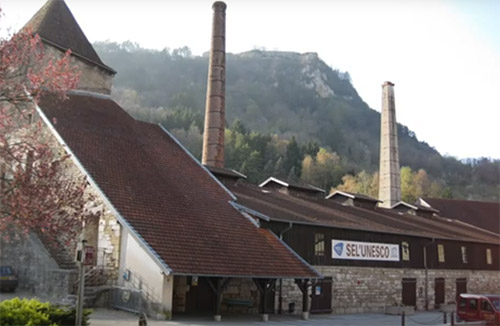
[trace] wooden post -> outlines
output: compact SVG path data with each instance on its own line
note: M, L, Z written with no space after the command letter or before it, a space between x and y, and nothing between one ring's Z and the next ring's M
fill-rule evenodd
M306 320L309 319L309 297L308 288L313 284L308 280L310 279L299 280L301 279L296 279L295 281L301 291L303 295L303 300L302 319Z
M282 306L283 302L282 291L282 279L280 279L279 282L279 302L278 313L281 314L282 314Z
M230 279L228 278L208 278L208 282L210 286L214 292L216 296L216 300L215 311L214 320L217 321L221 321L221 312L222 298L222 294L228 283Z
M267 322L269 317L267 311L266 313L267 301L267 297L269 293L273 290L276 280L274 279L253 279L253 280L257 287L261 296L260 305L260 311L262 315L262 320Z

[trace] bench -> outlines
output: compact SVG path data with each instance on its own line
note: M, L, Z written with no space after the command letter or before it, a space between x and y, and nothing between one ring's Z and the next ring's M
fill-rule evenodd
M251 300L237 299L225 299L221 302L226 305L227 305L228 309L228 312L231 308L232 307L245 307L250 308L254 305L253 304Z

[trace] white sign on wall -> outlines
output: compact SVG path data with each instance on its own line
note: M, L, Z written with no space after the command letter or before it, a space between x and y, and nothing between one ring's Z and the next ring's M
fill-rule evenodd
M399 261L399 244L394 244L375 243L367 242L360 242L340 240L332 240L332 259L339 259L362 260L391 261Z

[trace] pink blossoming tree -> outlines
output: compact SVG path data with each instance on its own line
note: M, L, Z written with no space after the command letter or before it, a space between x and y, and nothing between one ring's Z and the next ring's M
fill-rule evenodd
M79 75L71 65L71 51L67 52L59 58L49 58L44 53L44 47L38 35L33 35L30 31L22 30L11 37L0 39L0 230L1 240L8 241L14 239L19 239L31 232L36 232L50 240L71 241L81 232L84 221L92 215L85 204L93 199L85 191L87 183L83 177L77 178L68 175L67 170L69 163L68 156L55 146L56 141L48 132L42 120L38 118L36 102L45 94L56 94L63 99L67 91L76 87Z

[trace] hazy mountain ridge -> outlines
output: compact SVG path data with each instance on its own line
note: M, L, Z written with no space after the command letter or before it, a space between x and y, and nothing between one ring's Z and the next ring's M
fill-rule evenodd
M380 120L380 113L369 108L353 87L348 73L333 69L320 59L316 53L303 53L252 50L238 54L228 54L226 60L226 118L229 127L237 120L241 120L247 129L269 134L288 139L295 135L299 143L314 142L339 154L352 174L361 170L374 171L378 169ZM158 113L168 108L187 112L180 122L170 122L170 127L187 129L193 121L201 130L204 110L208 67L208 56L192 56L188 48L158 51L143 49L132 43L117 44L108 42L95 44L96 49L104 62L118 71L114 83L116 90L114 95L123 106L145 120L143 107ZM415 171L422 168L435 178L441 179L456 190L453 195L460 197L471 197L470 191L457 188L474 185L474 169L478 160L465 165L453 158L443 157L425 142L420 142L412 131L402 125L398 125L401 166L409 166ZM478 198L498 199L498 178L495 174L491 180L480 181L484 193ZM500 166L498 161L490 164Z

